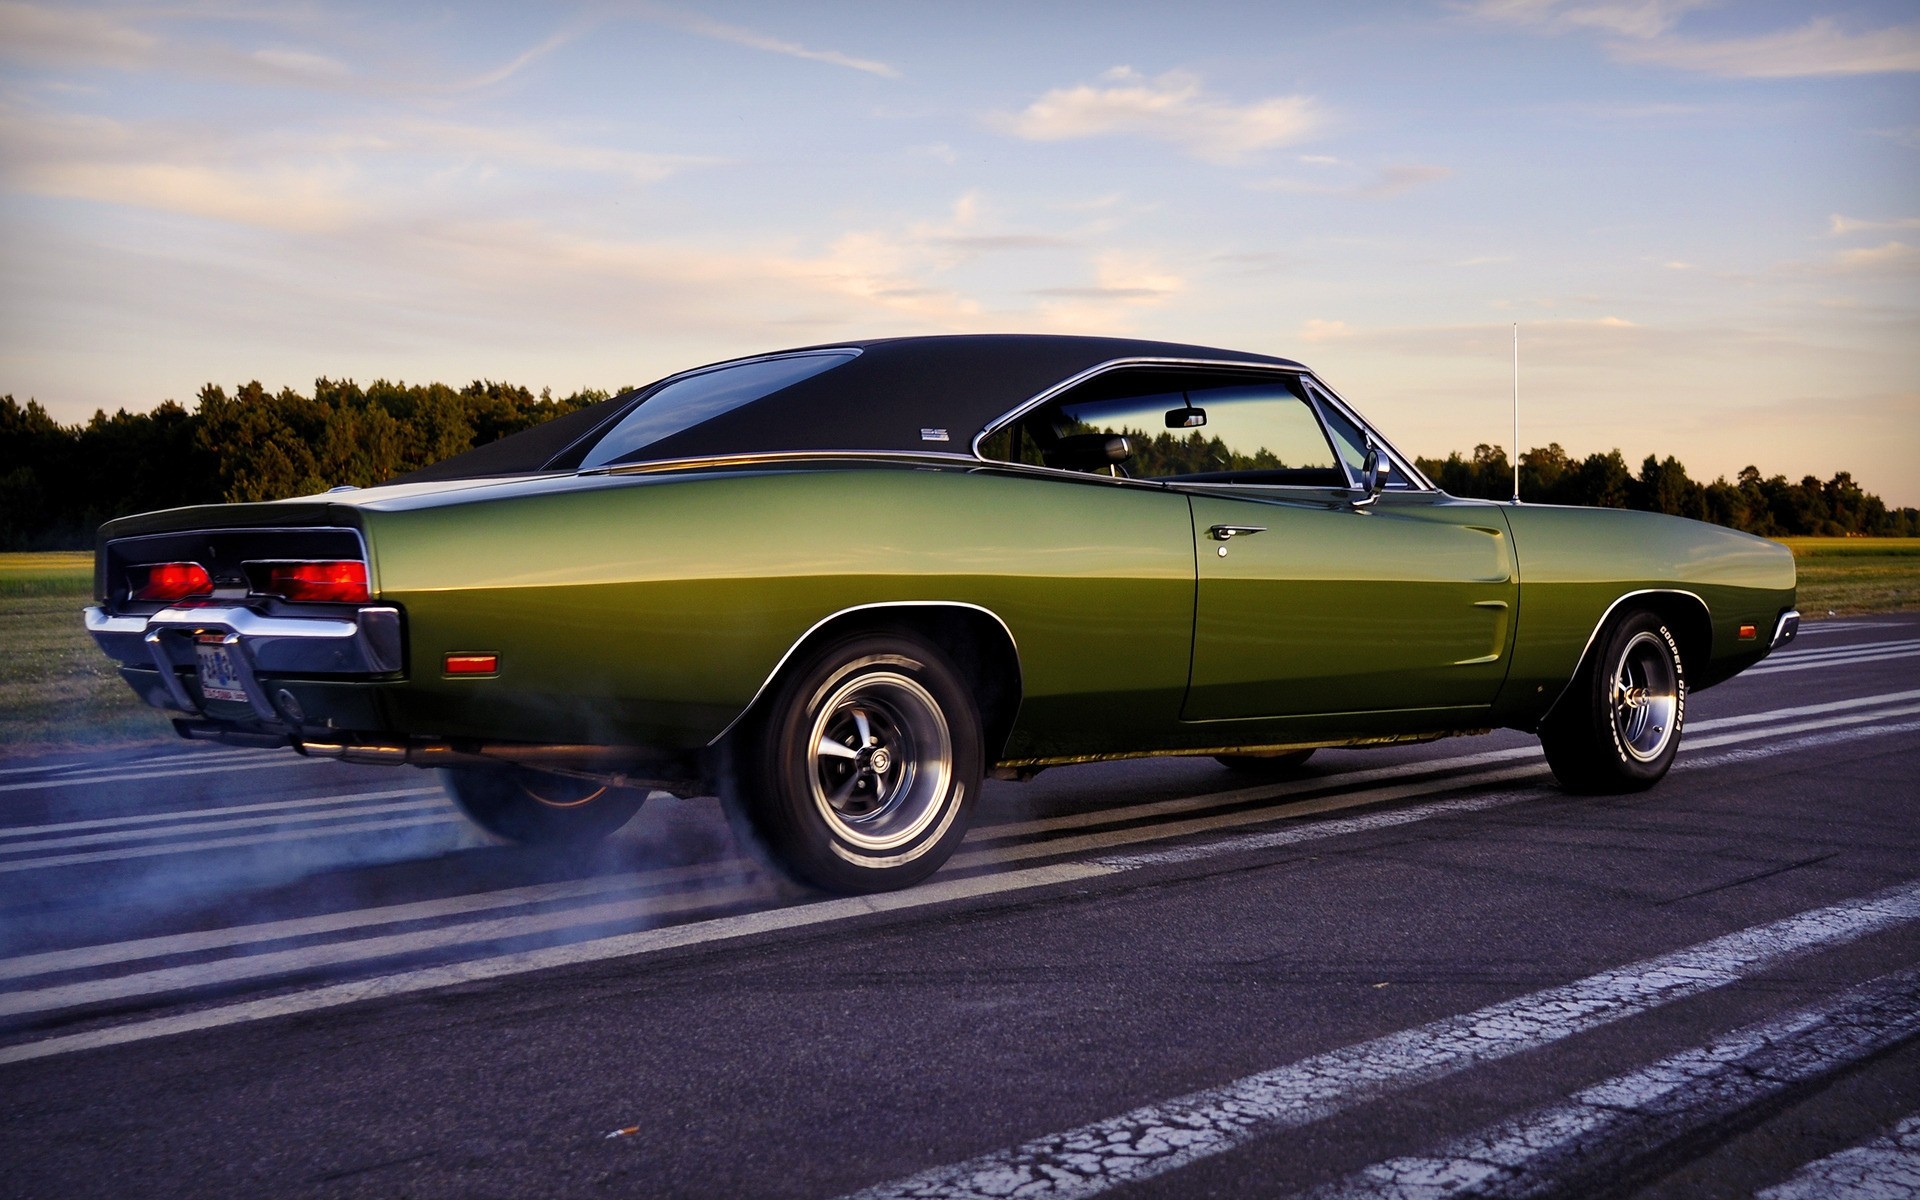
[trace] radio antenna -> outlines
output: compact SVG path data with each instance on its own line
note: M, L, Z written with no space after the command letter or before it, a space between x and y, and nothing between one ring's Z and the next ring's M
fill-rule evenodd
M1512 326L1513 392L1513 482L1512 502L1516 505L1520 503L1520 420L1519 363L1518 326L1516 321Z

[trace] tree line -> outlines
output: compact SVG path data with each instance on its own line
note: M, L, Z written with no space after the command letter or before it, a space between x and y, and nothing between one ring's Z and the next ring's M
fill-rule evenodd
M193 504L260 500L315 493L340 485L369 486L617 394L590 388L562 397L483 379L459 388L377 381L367 386L321 378L310 395L248 383L232 393L209 383L191 409L170 400L145 413L100 411L84 423L61 425L39 403L0 395L0 550L85 548L99 524L117 515ZM1747 468L1733 481L1695 482L1676 459L1648 457L1636 476L1618 450L1575 460L1556 444L1528 451L1521 458L1522 499L1538 502L1641 509L1687 516L1765 535L1843 535L1920 536L1920 509L1890 509L1842 472L1825 483L1809 475L1796 483ZM1511 466L1504 448L1482 444L1469 456L1417 460L1423 471L1454 495L1505 499L1511 492Z
M1879 497L1866 492L1843 470L1824 482L1811 474L1795 482L1782 475L1763 476L1755 466L1747 466L1731 481L1723 477L1705 483L1692 479L1677 458L1647 455L1636 475L1618 449L1575 460L1557 442L1520 455L1520 489L1525 502L1636 509L1683 516L1765 536L1920 536L1920 510L1910 507L1891 510ZM1457 496L1505 499L1513 494L1512 464L1504 447L1482 444L1468 458L1456 451L1443 459L1416 458L1418 467L1443 489Z

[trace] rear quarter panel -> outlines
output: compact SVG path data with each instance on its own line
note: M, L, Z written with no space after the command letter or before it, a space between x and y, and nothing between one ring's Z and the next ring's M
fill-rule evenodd
M413 733L692 748L707 743L740 713L791 646L819 621L845 608L888 601L957 601L987 608L1009 627L1021 656L1025 697L1014 739L1026 747L1085 736L1118 746L1176 722L1187 675L1193 596L1193 549L1186 500L1157 490L962 469L890 466L590 477L462 494L450 501L424 496L361 501L382 597L405 607L410 639L410 680L391 695L395 724ZM498 678L445 678L443 655L466 650L500 654Z

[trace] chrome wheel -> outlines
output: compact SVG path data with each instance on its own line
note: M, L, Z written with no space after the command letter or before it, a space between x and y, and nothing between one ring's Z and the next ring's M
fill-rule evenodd
M1639 631L1621 652L1612 682L1610 708L1619 744L1633 757L1645 763L1659 758L1675 732L1681 683L1667 642L1651 631Z
M819 815L839 838L866 851L889 851L913 841L941 816L950 792L953 769L953 736L938 701L919 682L895 671L875 671L846 680L820 703L806 744L812 748L811 772L812 798Z

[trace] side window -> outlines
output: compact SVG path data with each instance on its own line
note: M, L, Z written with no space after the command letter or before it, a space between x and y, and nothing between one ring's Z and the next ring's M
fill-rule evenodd
M1315 389L1327 426L1340 457L1354 479L1359 480L1364 466L1367 443L1365 431ZM1397 464L1391 464L1388 487L1408 488L1413 486L1412 482Z
M1137 478L1346 488L1347 478L1298 381L1289 376L1254 380L1246 376L1194 375L1183 377L1163 371L1114 372L1059 398L981 443L982 455L992 459L1075 469L1109 471ZM1126 439L1124 454L1110 445L1115 437Z

